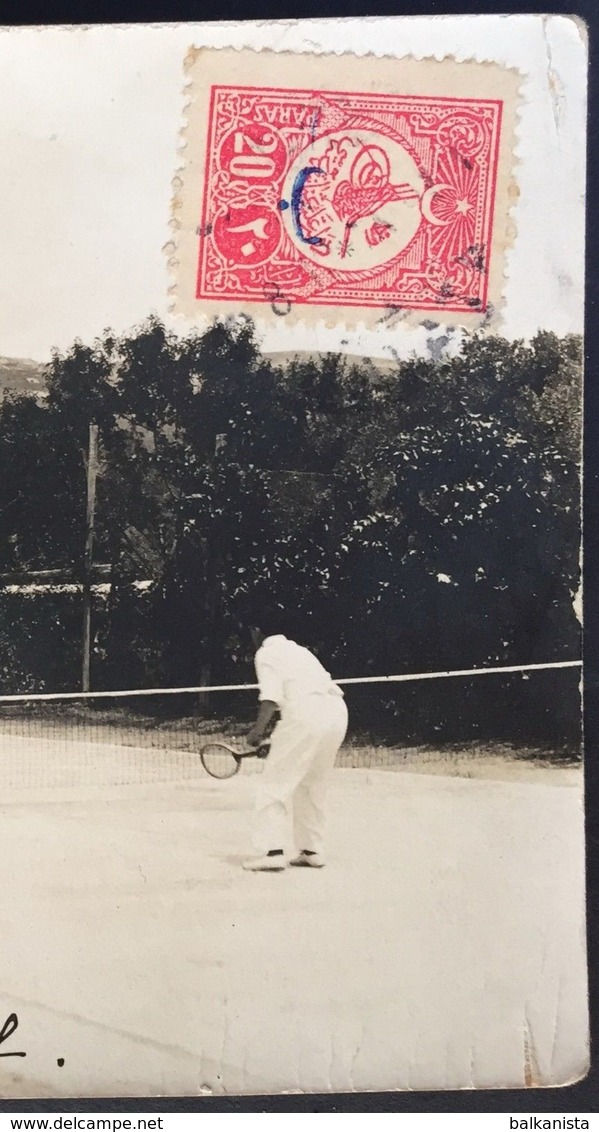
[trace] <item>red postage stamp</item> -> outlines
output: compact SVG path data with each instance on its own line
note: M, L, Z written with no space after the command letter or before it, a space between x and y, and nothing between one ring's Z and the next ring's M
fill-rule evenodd
M496 302L491 286L505 240L494 238L505 100L488 81L464 84L470 95L456 94L455 78L443 84L444 65L426 61L420 72L425 93L414 93L414 73L409 74L405 94L397 72L397 92L374 89L366 92L279 84L206 82L201 115L192 116L194 132L202 131L195 177L186 181L185 208L195 218L193 232L187 232L187 258L193 260L193 278L188 278L186 307L234 304L257 312L268 306L277 316L316 307L377 313L445 311L447 316L486 315Z
M496 166L501 120L500 101L407 97L224 86L212 88L208 148L198 246L197 298L238 299L240 294L256 302L334 304L464 311L486 309Z

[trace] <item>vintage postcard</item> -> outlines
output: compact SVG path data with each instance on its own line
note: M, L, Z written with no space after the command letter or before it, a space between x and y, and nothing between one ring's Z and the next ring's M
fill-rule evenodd
M1 874L0 1101L96 1097L199 1097L561 1086L583 1078L588 1067L581 694L581 432L587 33L577 18L539 15L0 29L2 299L0 306L0 838Z

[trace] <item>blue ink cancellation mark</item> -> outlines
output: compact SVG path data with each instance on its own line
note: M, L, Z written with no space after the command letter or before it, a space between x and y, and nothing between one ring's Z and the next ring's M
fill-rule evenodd
M325 173L321 168L308 166L301 169L296 176L293 184L291 196L291 206L287 200L279 200L278 207L281 212L287 210L290 206L295 231L299 240L310 245L319 245L324 242L320 236L307 236L303 230L300 216L303 192L306 182L311 175Z

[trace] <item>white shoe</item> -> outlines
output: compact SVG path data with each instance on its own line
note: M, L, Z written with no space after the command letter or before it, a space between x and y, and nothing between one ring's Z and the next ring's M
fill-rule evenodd
M247 871L269 871L274 872L283 871L287 865L284 856L279 854L273 856L265 855L247 860L242 865L243 869Z
M316 853L306 853L305 851L301 851L298 856L290 860L289 864L292 866L314 868L324 868L325 862L322 856Z

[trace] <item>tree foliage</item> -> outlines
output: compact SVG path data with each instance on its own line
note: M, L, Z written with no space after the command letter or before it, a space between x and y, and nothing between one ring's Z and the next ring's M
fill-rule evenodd
M96 683L194 682L203 677L241 679L247 674L241 626L252 604L267 595L293 615L297 635L320 651L338 675L559 660L578 655L578 626L571 607L578 584L579 481L581 344L579 338L540 331L530 343L476 335L464 339L458 355L410 359L383 373L369 360L349 362L339 355L297 357L277 366L261 354L251 322L217 322L205 332L178 337L155 318L120 338L109 332L90 347L78 342L50 362L46 402L14 396L0 405L0 552L3 570L80 564L83 544L86 442L90 420L99 423L101 444L96 557L113 565L113 592L97 640ZM132 583L153 579L142 603Z

